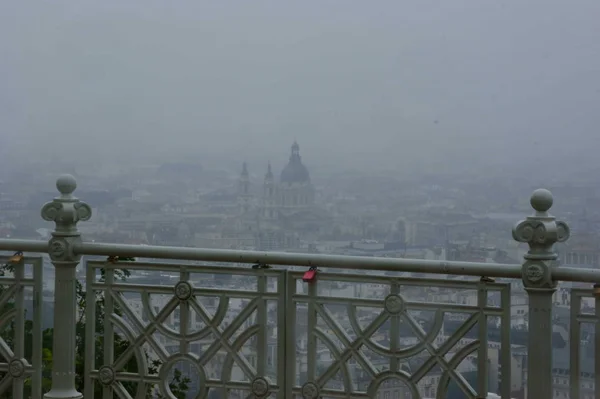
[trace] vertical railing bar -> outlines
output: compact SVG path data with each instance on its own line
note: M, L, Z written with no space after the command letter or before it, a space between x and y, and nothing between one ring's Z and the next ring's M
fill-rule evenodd
M190 343L188 339L188 336L190 328L189 324L190 322L190 306L188 301L184 300L179 302L180 312L180 327L179 325L181 339L180 344L180 353L184 354L188 354L190 351ZM190 278L190 274L188 271L186 266L182 266L180 273L180 281L188 282Z
M569 338L570 358L569 364L570 384L569 390L570 392L570 398L579 398L580 396L579 378L580 374L580 342L581 338L580 327L580 323L578 317L581 311L581 301L582 297L576 292L571 292L570 326Z
M511 285L507 283L507 287L502 290L501 295L501 306L503 310L501 321L501 346L500 359L502 370L500 393L502 399L509 399L511 396L512 383L511 379L512 373L511 367L512 363L511 327Z
M95 276L96 270L94 266L85 261L84 266L86 281L86 296L85 300L86 304L85 311L85 343L84 388L85 398L94 398L94 380L91 376L91 372L96 369L95 359L96 329L96 302L95 293L92 286L95 281Z
M528 361L527 365L528 379L527 384L528 394L527 398L541 398L552 397L552 300L551 294L545 290L537 291L528 287L529 303L529 311L530 317L529 321L528 346ZM541 392L539 396L536 396L536 392Z
M33 330L32 335L32 365L33 369L32 378L32 398L42 398L42 370L43 366L42 362L43 356L42 336L43 304L43 259L38 258L33 261L33 305L32 326Z
M287 292L288 278L288 271L285 270L277 275L277 290L279 299L277 303L277 334L276 338L277 346L277 354L273 363L276 371L276 384L280 387L276 398L283 399L291 396L291 391L288 396L288 381L287 370L291 367L287 363L288 359L287 324L286 316L288 303L293 301L288 300Z
M285 362L284 373L285 394L284 399L293 398L293 391L296 384L296 370L298 361L296 345L296 331L295 327L296 319L296 304L293 300L296 290L297 282L294 274L286 270L285 272L285 282L286 286L284 307L285 309L285 315L281 316L285 321L285 329L284 333L285 339L285 350L283 362ZM282 370L279 366L277 370Z
M477 379L477 386L478 397L484 398L487 397L488 389L488 344L487 340L488 336L487 320L487 316L485 309L487 305L488 293L486 286L484 282L480 282L478 285L477 299L478 307L479 307L478 334L479 346L477 360L478 364Z
M190 305L189 301L193 300L193 288L190 281L190 273L186 265L181 265L180 270L180 282L182 282L190 285L191 290L189 299L180 299L179 304L180 315L179 322L179 334L181 338L179 342L179 350L180 354L189 355L191 344L188 337L190 330ZM147 370L143 370L144 374L147 373Z
M391 354L390 361L390 371L395 372L399 372L399 361L396 355L400 347L400 314L392 314L390 320L390 350ZM400 292L400 287L399 283L397 279L393 279L390 288L390 294L394 295L398 295Z
M104 326L104 333L103 366L111 366L114 362L114 326L111 317L115 310L113 295L115 295L112 289L114 282L114 268L110 267L105 267L105 279L104 284L105 288L103 293L104 299L104 318L103 322ZM109 385L103 387L103 399L113 399L113 387Z
M308 301L307 308L307 381L314 382L316 377L316 362L317 348L316 341L317 337L315 333L317 325L317 311L318 279L317 280L307 283L308 294L307 301Z
M267 301L264 294L267 293L267 276L265 276L264 269L258 269L257 284L257 289L260 300L257 303L257 321L259 329L257 339L257 377L265 377L266 373L267 341Z
M600 399L600 356L598 353L600 349L600 291L600 285L596 284L594 287L595 311L596 321L595 326L594 343L594 347L596 354L594 358L594 395L596 399Z
M13 351L15 361L21 361L25 356L24 349L25 317L24 294L24 287L23 282L24 276L25 258L22 258L18 263L14 265L14 273L15 284L17 288L14 295L15 305L16 312L14 322L15 323L13 343L14 346ZM24 391L24 380L25 376L23 375L22 377L13 379L13 399L23 399Z

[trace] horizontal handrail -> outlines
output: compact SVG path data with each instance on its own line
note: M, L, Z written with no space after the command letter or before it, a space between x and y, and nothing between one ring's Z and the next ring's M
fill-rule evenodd
M396 258L382 258L359 256L330 255L251 251L191 248L181 247L129 245L83 242L75 246L76 253L90 255L147 257L152 258L167 258L187 260L239 263L259 263L272 265L305 266L309 267L314 266L330 268L425 273L516 278L521 276L521 265L439 261Z
M175 259L235 263L260 263L285 266L315 266L342 269L441 274L521 279L522 266L517 264L443 261L396 258L383 258L363 256L330 255L276 252L247 251L220 249L136 245L83 242L74 246L77 255L130 256L161 259ZM555 280L600 284L600 270L569 267L558 267L551 272ZM0 239L0 250L32 252L48 252L48 243L44 241L26 240Z
M577 268L569 267L559 267L552 270L552 275L554 279L559 281L580 282L591 283L596 284L600 284L600 270L594 269Z
M521 279L522 274L522 266L518 264L485 263L475 262L441 261L398 258L389 258L357 256L271 252L162 246L128 245L124 244L83 242L75 245L75 253L79 255L122 256L221 262L234 263L257 263L287 266L316 266L329 268L374 271L410 272L421 273L478 276ZM559 267L552 271L554 279L562 281L595 283L600 284L600 270L568 267ZM29 240L0 239L0 250L32 252L48 252L48 243L43 241Z
M466 262L424 260L412 259L312 254L269 252L194 248L162 246L150 246L83 242L75 245L74 250L77 255L123 256L190 260L237 263L261 263L273 265L302 266L316 266L329 268L363 270L369 270L459 275L482 276L504 278L520 278L522 266L515 264L501 264ZM0 250L17 250L31 252L48 252L48 243L30 240L20 240L0 239Z
M48 252L48 241L29 240L15 239L0 239L0 251L15 251L30 252L41 253Z

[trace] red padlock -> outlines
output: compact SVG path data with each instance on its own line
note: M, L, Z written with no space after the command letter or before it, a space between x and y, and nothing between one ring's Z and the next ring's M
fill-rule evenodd
M304 273L303 277L303 281L306 282L312 282L316 279L317 273L317 267L313 267L315 266L311 267L310 266L309 270Z

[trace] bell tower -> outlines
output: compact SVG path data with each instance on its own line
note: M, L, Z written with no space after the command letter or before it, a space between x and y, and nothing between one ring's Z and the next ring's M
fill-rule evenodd
M263 217L266 219L276 219L275 198L275 184L271 166L270 161L267 167L267 171L265 175L263 187Z

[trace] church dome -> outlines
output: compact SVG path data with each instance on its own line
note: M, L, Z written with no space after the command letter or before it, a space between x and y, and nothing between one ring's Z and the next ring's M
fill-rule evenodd
M283 170L281 174L280 179L281 183L305 183L310 182L309 172L303 164L295 164L289 163Z
M281 183L286 183L290 184L297 183L310 183L310 176L308 171L306 167L302 164L300 155L299 154L299 145L295 142L292 146L291 151L291 155L288 163L282 171L281 173L280 180Z

